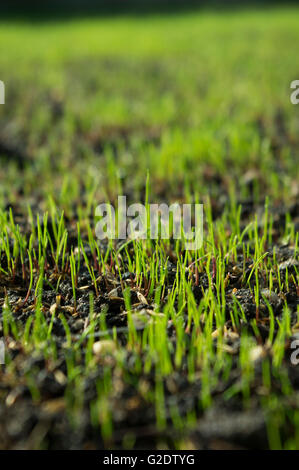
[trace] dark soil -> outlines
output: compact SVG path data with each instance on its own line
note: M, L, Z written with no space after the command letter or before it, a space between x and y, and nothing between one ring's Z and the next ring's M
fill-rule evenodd
M297 323L298 289L291 283L288 291L269 294L264 274L260 271L260 305L258 316L253 295L246 283L253 261L240 256L228 265L226 275L230 286L226 289L227 311L225 346L232 357L232 366L226 379L218 380L212 392L213 405L206 409L200 405L198 399L202 385L200 376L191 384L182 366L181 371L164 380L166 415L170 428L166 431L158 431L155 425L155 408L145 400L139 389L154 386L154 371L136 378L134 370L137 357L133 352L127 351L126 368L119 378L114 356L104 356L99 362L97 371L89 374L81 370L81 384L83 407L77 422L73 423L68 414L65 399L69 385L67 378L67 357L74 352L65 346L65 330L60 318L56 316L53 322L52 337L57 349L57 359L49 361L36 351L28 354L21 345L11 337L5 338L8 355L14 362L14 373L2 366L0 373L0 415L1 449L28 449L35 448L64 449L101 448L109 446L122 447L124 438L130 433L136 436L135 447L149 449L163 444L172 447L183 436L186 443L200 449L235 448L268 448L266 417L260 406L260 398L263 394L262 363L266 355L271 364L272 358L268 350L269 320L264 298L271 304L275 316L279 319L286 299L291 313L291 327ZM88 326L90 292L95 296L94 312L99 318L104 314L108 329L116 328L118 340L126 345L127 319L119 276L111 272L104 275L98 272L100 293L97 297L86 268L82 266L78 278L76 293L77 303L75 307L69 269L65 272L57 293L45 282L42 298L43 310L48 326L52 318L50 310L56 303L58 312L64 312L74 343ZM263 347L263 353L257 356L255 363L255 380L251 388L250 406L245 406L240 392L228 399L224 397L227 390L234 384L238 387L241 372L238 365L240 342L239 333L245 328L252 337L256 334L249 323L241 321L239 331L233 331L229 312L234 296L238 299L248 321L257 317L258 337L256 343ZM90 414L90 405L97 395L96 384L107 363L111 369L115 388L112 396L114 429L113 442L103 442L99 429L91 425ZM25 324L36 304L33 292L28 293L28 279L24 282L20 266L13 278L0 277L0 322L3 315L2 309L6 296L16 321ZM279 231L280 221L285 215L285 209L274 210L275 216L273 230L278 268L283 280L287 268L289 275L298 268L299 262L293 256L293 250L287 245L279 244ZM123 272L122 282L131 289L131 301L134 309L148 317L154 306L146 304L138 295L147 296L147 288L136 289L134 273ZM171 406L175 401L183 418L194 410L199 418L198 423L187 435L172 427L170 417ZM293 388L297 389L299 384L299 369L286 359L291 352L289 340L285 345L286 354L283 366ZM202 292L210 286L206 273L193 274L193 293L198 304L202 296ZM294 403L288 402L281 390L281 382L272 377L272 388L281 399L286 409L293 409ZM49 251L46 263L46 278L54 283L57 273ZM176 263L169 261L166 286L171 288L175 279ZM34 400L26 379L28 372L33 373L38 394ZM288 208L297 224L299 217L299 203ZM79 367L83 365L87 337L82 343ZM248 215L256 208L252 202L242 207ZM175 332L170 321L168 329L170 340L176 341ZM283 431L287 436L290 431L288 422L283 422ZM69 224L70 239L68 250L72 245L73 225ZM20 222L25 232L28 228L20 212ZM99 339L103 334L97 329L95 336ZM274 247L267 247L270 256ZM185 334L191 337L192 329ZM4 333L0 325L0 337ZM252 277L251 287L256 283ZM16 217L19 211L14 207ZM187 313L184 321L187 327Z

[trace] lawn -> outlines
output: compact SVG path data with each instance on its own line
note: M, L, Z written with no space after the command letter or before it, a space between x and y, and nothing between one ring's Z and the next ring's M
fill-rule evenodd
M298 253L299 203L299 107L290 103L290 83L299 78L299 16L296 7L221 12L205 11L161 15L100 17L50 21L0 20L0 78L5 84L5 103L0 108L0 336L5 346L5 365L0 366L0 449L254 449L299 449L299 364ZM138 240L99 240L96 235L96 206L107 201L115 206L120 195L125 195L129 204L200 203L204 206L203 246L193 251L186 250L182 239Z

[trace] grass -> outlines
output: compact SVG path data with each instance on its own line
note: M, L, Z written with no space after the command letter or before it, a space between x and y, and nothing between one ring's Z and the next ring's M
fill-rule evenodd
M0 448L215 448L219 446L298 449L298 372L290 360L291 342L299 329L298 286L298 116L296 107L290 104L290 83L297 75L298 9L282 9L137 18L131 17L79 20L31 25L20 22L1 23L0 37L1 78L6 84L6 105L0 109L0 179L0 332L6 343L6 363L0 372L2 383L0 421L4 431ZM119 195L126 195L129 202L204 203L204 244L198 251L185 251L180 240L131 240L102 243L95 237L96 207L103 202L115 203ZM18 432L12 432L5 422L22 420Z

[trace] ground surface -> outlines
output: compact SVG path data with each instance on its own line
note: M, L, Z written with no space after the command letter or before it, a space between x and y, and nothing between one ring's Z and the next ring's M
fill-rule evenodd
M0 449L81 448L299 448L299 366L291 361L292 345L299 331L298 304L298 238L299 216L298 155L299 108L290 104L290 81L299 79L298 54L299 28L298 10L278 10L188 14L176 16L101 19L33 24L2 22L0 30L0 79L6 83L6 103L0 110L0 334L6 342L6 363L0 370ZM204 246L196 252L188 252L176 241L99 243L95 236L95 207L106 200L115 203L121 193L131 202L204 202Z

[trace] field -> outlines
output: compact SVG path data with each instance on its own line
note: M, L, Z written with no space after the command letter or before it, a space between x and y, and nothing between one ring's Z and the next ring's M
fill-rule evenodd
M5 84L6 102L0 109L0 337L5 343L5 365L0 366L0 449L299 449L299 366L298 251L299 207L299 107L290 103L290 83L299 77L299 9L287 7L270 9L111 17L33 22L0 20L0 78ZM204 239L201 249L186 251L182 240L97 240L95 207L107 201L116 206L118 196L126 195L128 203L204 203Z

